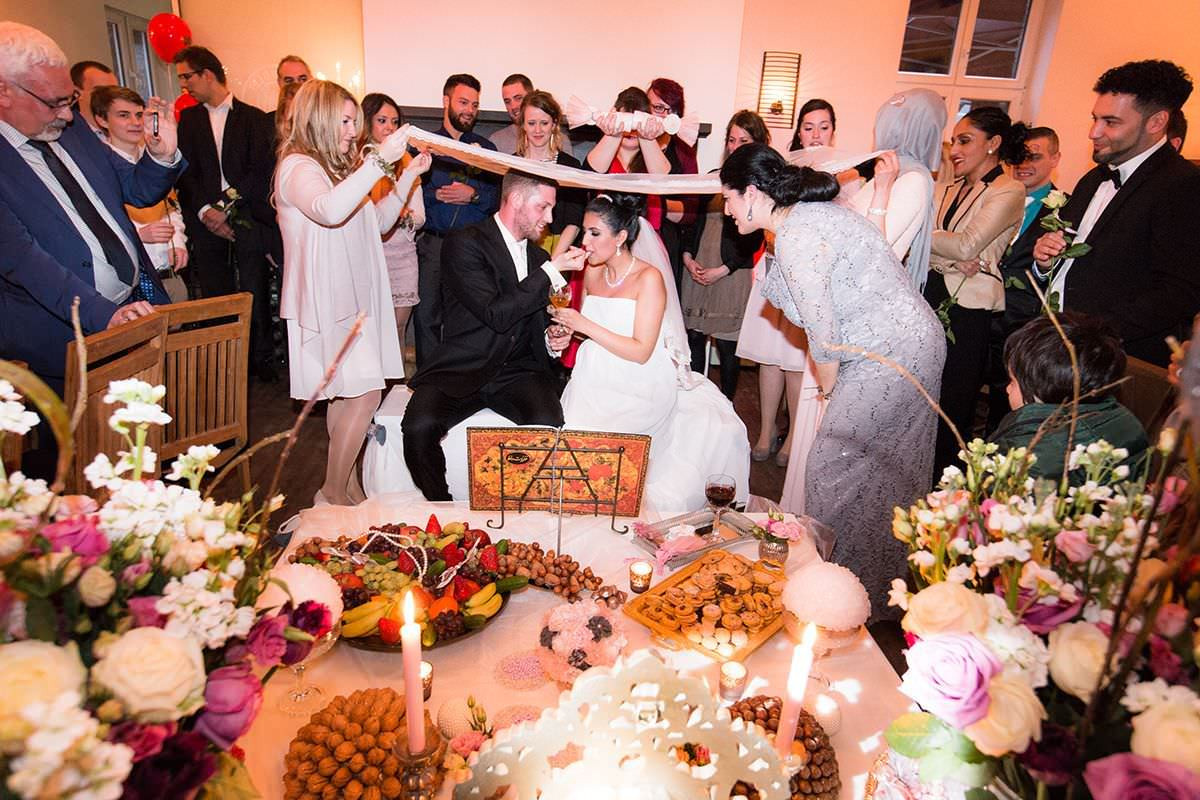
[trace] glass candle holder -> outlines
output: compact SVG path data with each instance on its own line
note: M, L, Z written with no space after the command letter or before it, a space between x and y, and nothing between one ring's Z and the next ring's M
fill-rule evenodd
M638 594L645 592L650 588L653 572L653 566L649 561L639 560L630 564L629 569L629 574L630 588L633 593Z
M429 700L431 696L433 684L433 666L430 662L424 661L420 661L420 675L423 691L423 697L425 701Z
M727 661L721 664L719 682L720 695L723 700L732 702L741 699L746 688L748 672L744 664L738 661Z

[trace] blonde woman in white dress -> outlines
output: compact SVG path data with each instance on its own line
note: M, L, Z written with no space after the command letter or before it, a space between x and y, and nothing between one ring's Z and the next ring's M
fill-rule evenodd
M280 316L287 321L291 396L306 400L318 387L359 314L365 314L364 324L340 367L321 396L329 401L327 424L330 439L324 482L313 503L354 504L366 498L352 473L369 424L378 406L386 380L403 377L403 362L380 235L394 225L419 169L406 170L397 180L395 192L379 202L371 202L369 192L404 154L409 130L402 128L360 159L354 146L363 122L360 109L348 91L330 81L308 80L293 100L291 132L281 146L274 191L285 256Z

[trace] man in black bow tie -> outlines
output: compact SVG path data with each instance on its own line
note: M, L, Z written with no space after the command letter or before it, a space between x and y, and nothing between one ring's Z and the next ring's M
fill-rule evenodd
M1041 276L1053 271L1050 291L1059 293L1060 307L1106 318L1120 332L1127 354L1165 367L1170 357L1164 339L1171 334L1185 339L1193 317L1200 309L1200 277L1195 254L1200 251L1200 170L1167 144L1168 119L1182 107L1192 91L1192 80L1182 68L1168 61L1153 60L1128 63L1105 72L1093 86L1097 94L1090 133L1096 167L1082 177L1060 215L1077 233L1074 242L1086 242L1092 249L1085 255L1055 263L1068 245L1060 231L1044 234L1032 251Z

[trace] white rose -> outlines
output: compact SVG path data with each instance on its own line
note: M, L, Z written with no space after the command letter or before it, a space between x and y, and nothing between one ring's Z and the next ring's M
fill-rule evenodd
M1068 200L1068 195L1062 190L1055 189L1050 191L1043 200L1043 205L1052 210L1058 209L1064 206Z
M959 583L943 582L930 585L910 598L908 610L902 621L903 628L916 636L926 637L942 633L967 633L980 634L987 628L989 621L988 609L984 597Z
M116 581L109 571L98 565L94 565L85 570L81 577L78 586L81 599L86 606L96 608L107 604L114 594L116 587Z
M1087 703L1097 686L1108 645L1108 637L1096 625L1086 622L1063 624L1049 634L1050 674L1055 684L1063 690Z
M104 658L92 667L92 676L96 682L110 690L136 720L143 723L162 723L188 716L203 705L206 678L200 644L190 637L177 638L158 628L140 627L128 631L108 647Z
M1200 774L1200 721L1200 715L1194 707L1177 703L1161 703L1134 717L1132 721L1133 731L1131 742L1131 751L1138 755L1179 764L1195 773Z
M15 736L25 729L21 716L21 710L30 704L38 702L50 702L66 692L81 692L88 674L80 659L77 647L73 642L62 647L33 639L0 645L0 686L4 687L0 694L0 729ZM0 748L4 748L5 742L0 742Z
M991 679L988 688L990 701L987 716L965 728L964 732L982 753L1000 758L1010 753L1023 753L1032 741L1040 740L1042 721L1047 718L1047 713L1031 687L1022 677L1002 674Z

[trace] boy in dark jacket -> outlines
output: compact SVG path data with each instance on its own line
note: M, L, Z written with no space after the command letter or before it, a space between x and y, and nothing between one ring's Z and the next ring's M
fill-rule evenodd
M1062 473L1067 444L1074 379L1070 358L1061 336L1049 318L1041 315L1013 333L1004 346L1004 360L1009 377L1008 396L1012 411L1002 421L990 438L1004 451L1029 445L1044 424L1042 435L1032 449L1037 458L1030 471L1031 476L1057 479ZM1114 447L1127 449L1128 457L1122 462L1134 477L1143 466L1150 445L1144 428L1134 414L1117 402L1115 382L1125 374L1126 356L1117 335L1101 320L1078 313L1061 312L1058 321L1077 352L1081 398L1072 448L1103 439ZM1077 470L1068 477L1076 484L1083 480L1082 472Z

